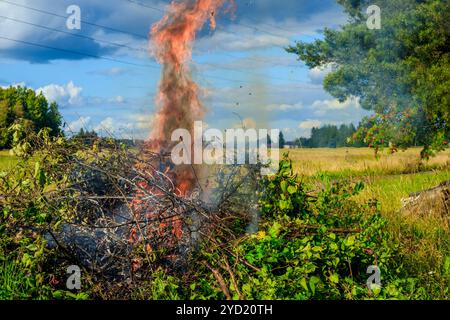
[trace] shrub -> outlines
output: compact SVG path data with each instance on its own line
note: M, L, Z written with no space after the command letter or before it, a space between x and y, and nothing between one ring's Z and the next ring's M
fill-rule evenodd
M193 258L192 267L182 279L159 274L152 280L159 288L161 280L170 281L170 296L158 295L160 299L173 297L174 287L180 297L193 299L255 299L259 300L276 299L290 300L323 299L393 299L426 298L425 292L417 289L415 279L403 278L402 267L395 259L397 250L385 228L386 221L381 217L378 203L374 201L361 205L351 199L365 187L362 183L328 183L324 189L315 193L308 193L300 178L293 174L291 162L286 158L280 165L280 172L276 175L262 180L262 191L259 202L262 214L259 230L256 234L239 236L234 239L227 238L220 232L212 239L206 240L198 254ZM381 270L382 287L371 291L367 288L366 283L370 275L366 273L368 266L377 265Z

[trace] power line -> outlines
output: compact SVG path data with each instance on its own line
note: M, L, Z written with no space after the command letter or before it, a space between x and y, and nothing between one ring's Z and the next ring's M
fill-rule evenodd
M39 44L27 41L9 38L8 37L0 36L0 39L23 44L42 48L52 50L83 56L110 61L118 63L130 65L138 67L157 69L160 69L160 67L146 64L140 64L122 60L92 54L75 51L66 49L58 48L41 44ZM234 79L230 79L216 76L208 75L204 75L204 77L231 82L238 83L251 83L251 82L243 80Z
M239 22L238 24L243 26L244 27L264 33L277 37L281 37L286 38L286 36L284 35L277 34L257 27L245 24L246 23ZM164 10L146 4L138 1L132 0L124 0L124 1L146 8L154 10L159 12L163 12L164 14ZM291 32L293 31L288 31Z
M140 67L145 67L150 68L159 69L159 67L146 64L140 64L113 58L96 55L87 53L70 50L66 49L58 48L41 44L26 41L22 40L14 39L2 36L0 36L0 39L37 47L68 53L77 55L82 56L106 60L119 63L124 64Z
M132 0L124 0L126 1L137 5L143 7L155 10L156 11L158 11L164 13L165 11L156 7L148 5L144 3L138 1Z
M124 64L142 67L158 68L159 67L135 63L117 59L70 50L53 47L5 37L1 37L2 39L43 48L69 53L77 55L106 60ZM25 21L4 16L0 16L0 17L21 23L27 24L32 26L66 34L73 36L106 43L117 46L129 48L135 50L137 49L126 45L102 40L87 36L72 33ZM2 2L21 7L38 12L66 19L66 16L60 15L52 12L15 3L5 0L0 0ZM235 80L214 76L205 75L206 77L225 81L244 83L252 83L244 80ZM79 21L98 27L119 32L126 33L128 32L105 26L81 20ZM277 80L286 81L290 82L292 80L280 78L268 77L266 75L244 72L246 74L252 74L256 76ZM216 66L209 64L211 66L220 69L228 70L242 73L244 71L224 67ZM143 5L139 3L133 0L125 0L128 2ZM163 12L163 10L148 6L146 7ZM256 59L251 59L257 61L261 61ZM132 35L131 33L127 33Z
M28 22L21 20L8 17L0 15L0 18L4 18L12 21L22 23L36 27L56 32L58 32L72 36L78 37L95 41L105 42L101 40L87 36L72 33L57 29L51 28L41 25ZM206 65L214 68L233 71L234 72L238 72L246 74L249 74L260 77L266 77L274 80L287 81L291 80L282 78L274 77L268 77L264 74L260 74L244 71L223 66L219 66L207 63ZM56 50L73 53L74 54L93 57L98 57L92 55L70 50L61 49L38 44L36 44L42 47L48 48L52 48ZM126 45L119 44L112 42L106 41L107 43L121 47L126 47L134 50L138 50L135 48L133 48ZM131 63L121 60L114 59L114 61L122 63L130 64ZM133 63L133 65L139 65L137 64ZM100 58L105 58L107 57L99 57ZM112 59L114 58L106 58L108 59ZM12 41L16 41L14 40L10 39ZM17 40L18 41L22 40Z
M264 30L259 27L252 26L241 22L236 23L246 28L258 31L262 33L265 33L272 36L276 37L287 38L287 36L285 35L278 34L268 31Z
M127 45L100 39L88 36L73 33L58 29L52 28L42 25L29 22L18 19L13 18L0 15L0 18L24 24L43 29L55 32L57 32L69 35L75 37L82 38L98 42L104 43L115 46L125 48L136 51L146 52L146 50L141 48L135 48Z
M37 27L42 28L56 32L64 33L69 35L101 42L107 43L114 46L130 48L131 50L146 51L142 49L133 48L129 46L95 38L63 31L61 30L55 29L40 25L37 25L29 22L21 21L20 20L6 17L2 17L8 19L18 22L23 23ZM67 17L56 13L20 4L16 3L6 0L0 0L2 2L12 5L30 10L64 19L67 19ZM107 26L87 21L80 19L82 23L93 26L112 31L130 35L136 37L148 40L146 36L141 35L114 28ZM164 10L151 6L142 3L134 0L123 0L143 7L164 13ZM247 57L247 59L256 61L261 63L261 60ZM225 53L223 54L233 57L232 55ZM250 38L245 36L243 37Z
M265 22L261 22L254 18L249 16L246 16L245 18L259 24L265 25L271 28L276 29L283 31L293 33L291 32L295 32L295 31L280 27L273 24L272 24Z
M263 59L248 57L249 56L243 57L239 57L235 55L231 54L227 52L223 52L219 53L229 57L237 59L251 60L257 62L270 63L267 59ZM286 65L283 66L289 67L297 67L300 65L296 64L286 64ZM282 66L284 65L279 64L281 65L270 65L270 67L278 66Z
M136 37L146 39L148 39L148 37L144 35L138 34L131 32L99 24L80 19L79 21L84 24L93 26L107 30L109 30L115 32L126 34ZM0 0L0 2L2 2L29 10L61 18L65 20L67 19L67 16L62 15L57 13L44 10L24 5L9 1L5 0Z
M151 9L160 12L165 13L165 11L161 9L146 4L135 0L123 0L142 7ZM247 57L244 59L251 60L258 62L268 62L261 59L251 58L252 57ZM245 27L258 30L258 28L251 26L241 24ZM237 57L227 53L221 53L223 54L230 57L234 58L238 58ZM276 35L269 32L269 34L279 37L284 37L286 36ZM245 38L249 38L250 40L250 37L244 35ZM291 67L296 67L293 65L288 65ZM287 32L291 32L293 31L289 31ZM282 30L284 29L279 28Z

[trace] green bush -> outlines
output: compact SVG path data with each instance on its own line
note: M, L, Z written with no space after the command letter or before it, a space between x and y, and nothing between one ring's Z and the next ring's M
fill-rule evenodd
M280 172L272 177L263 179L260 206L263 215L259 230L256 234L242 236L232 240L223 237L219 234L212 240L205 241L198 255L194 257L190 271L182 277L169 277L164 273L154 274L153 284L160 289L162 280L171 290L159 290L158 299L170 299L174 296L191 299L255 299L259 300L276 299L290 300L325 299L412 299L427 298L424 290L416 289L416 280L406 277L396 259L397 249L385 228L386 221L382 218L376 201L361 205L351 199L365 187L362 183L330 183L321 191L309 194L300 178L293 174L291 162L286 158L280 165ZM381 287L370 292L366 284L368 278L367 267L377 265L381 270ZM163 293L170 292L170 296Z

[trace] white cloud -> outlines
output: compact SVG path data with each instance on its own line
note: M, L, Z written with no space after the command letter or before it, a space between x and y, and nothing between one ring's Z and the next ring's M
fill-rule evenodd
M222 49L226 51L242 51L261 48L265 48L273 46L282 47L290 44L288 37L278 36L249 32L239 26L231 26L229 30L225 31L217 31L211 38L202 38L196 43L196 47L205 53L215 49Z
M298 127L301 129L311 129L315 127L320 127L322 124L323 123L319 120L306 120L302 122L301 122Z
M308 77L312 83L317 84L322 84L326 76L331 72L332 72L332 66L330 65L328 65L324 67L316 67L312 69L310 69L308 73Z
M345 15L331 8L330 9L313 15L306 19L299 21L296 19L288 19L281 21L264 21L264 23L256 23L251 20L242 20L241 24L232 24L227 27L218 26L219 29L210 37L205 37L198 40L196 44L196 48L203 52L220 51L241 51L266 48L271 47L285 47L292 44L291 39L303 36L318 36L319 30L323 30L326 27L334 28L345 23L347 19ZM276 28L267 27L270 25L276 25Z
M116 128L114 121L115 120L111 117L108 117L103 120L93 129L97 132L99 132L114 133L114 132Z
M65 85L51 84L36 90L36 93L41 93L50 101L54 101L62 106L67 105L77 105L81 104L82 100L81 93L83 89L77 86L71 81Z
M336 110L354 109L358 109L360 108L359 99L355 98L352 98L345 101L346 102L341 102L340 103L338 99L324 100L319 100L315 101L312 105L312 108L317 111Z
M115 103L121 104L125 103L125 99L124 97L119 95L119 96L114 97L111 101Z
M147 130L140 128L140 124L133 121L128 122L115 119L111 117L107 117L100 122L94 129L99 135L104 136L108 136L112 135L116 138L130 139L139 138L146 138L148 134Z
M82 128L86 130L89 130L89 126L91 122L91 117L80 117L80 118L72 122L67 125L67 131L71 133L75 133L79 132Z
M290 111L302 110L304 107L302 103L299 103L295 104L272 104L266 107L267 111L281 111L285 112Z
M131 120L134 124L135 127L140 130L149 130L151 126L154 119L154 115L140 114L136 114L138 115L133 115L131 118Z

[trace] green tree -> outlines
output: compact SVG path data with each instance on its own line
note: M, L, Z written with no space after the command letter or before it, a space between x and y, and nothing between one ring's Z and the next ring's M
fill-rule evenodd
M57 104L53 102L49 104L45 97L41 94L36 94L35 90L19 87L11 87L6 89L0 88L0 148L10 148L12 145L12 136L9 129L13 124L26 122L31 124L35 131L38 132L44 128L51 128L50 135L56 136L61 134L61 116L58 110Z
M286 144L286 140L285 140L283 132L280 131L279 136L279 146L280 148L284 148Z
M312 128L311 134L311 138L303 138L297 139L296 144L301 147L310 148L335 148L346 147L350 146L349 140L356 132L356 127L352 124L348 125L344 124L339 127L332 125L327 125L320 128ZM358 145L359 148L363 145Z
M394 149L414 144L424 145L422 156L426 158L445 147L448 140L450 119L450 55L449 51L450 17L450 1L432 0L381 0L376 3L381 9L382 25L380 30L370 30L366 24L367 19L366 8L374 2L366 0L338 0L350 17L350 21L339 30L325 29L323 39L311 43L299 42L294 46L287 47L288 52L296 54L311 68L331 66L333 71L324 79L324 88L341 102L351 97L359 97L361 105L364 109L373 110L380 119L375 123L384 127L364 133L385 132L387 136L363 137L367 140L387 141ZM363 127L374 122L367 118Z

